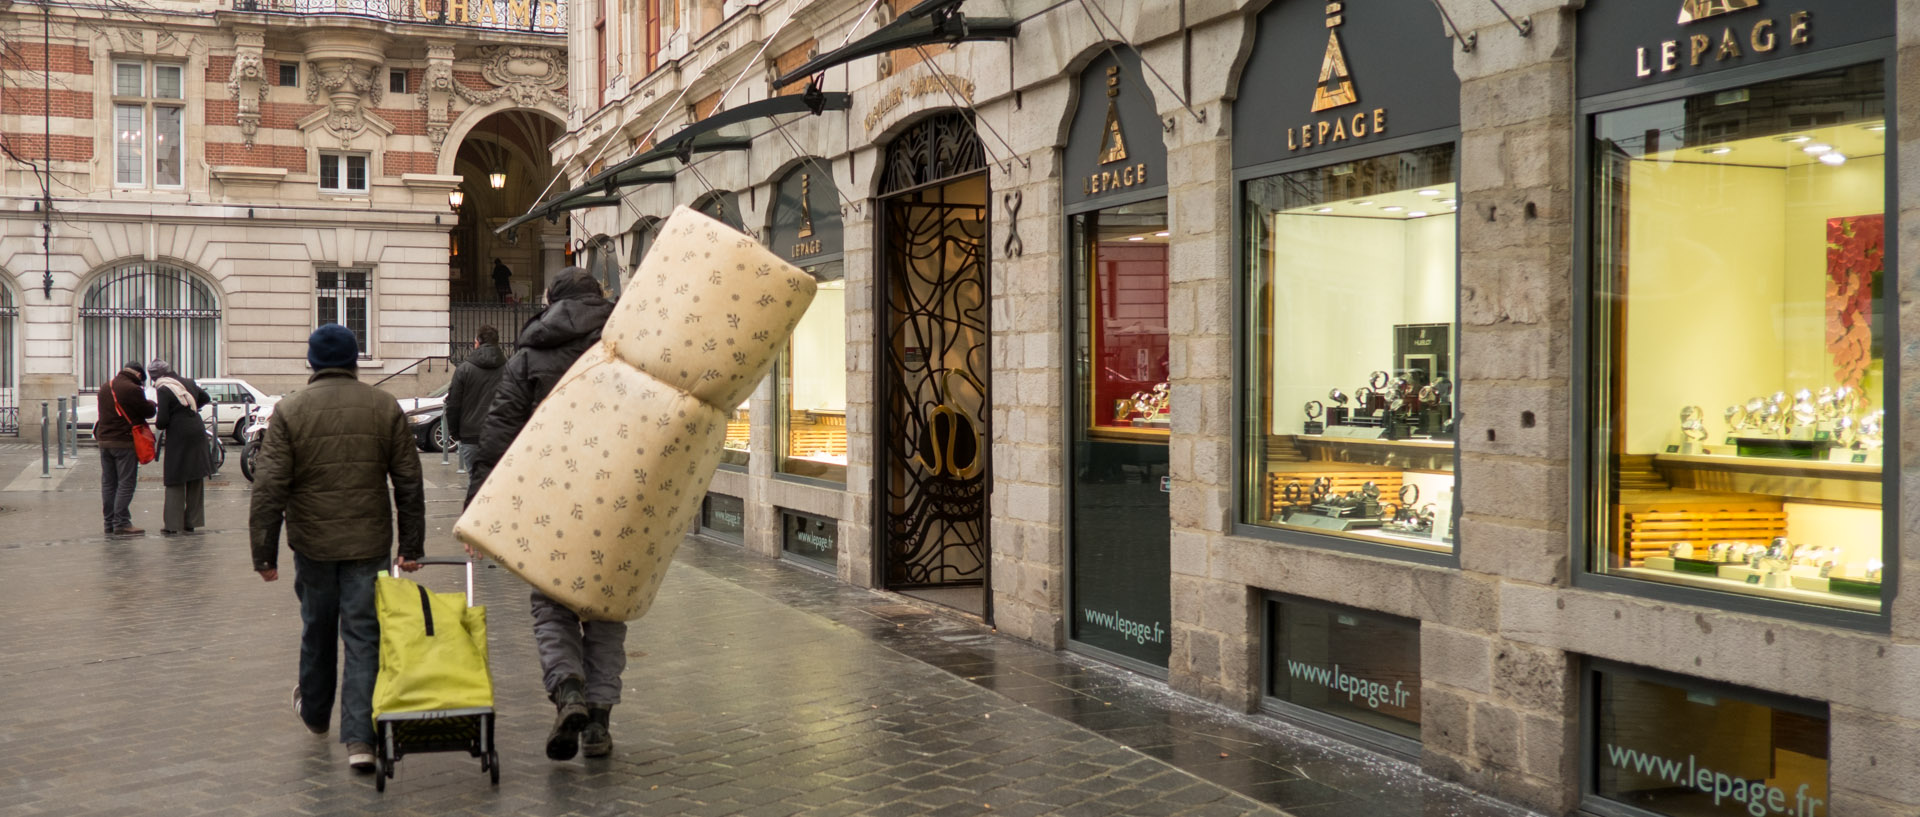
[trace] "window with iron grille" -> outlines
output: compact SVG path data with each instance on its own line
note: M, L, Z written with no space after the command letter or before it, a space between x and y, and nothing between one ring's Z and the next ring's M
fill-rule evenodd
M316 325L337 324L344 326L354 333L361 359L369 359L373 357L368 334L369 325L372 271L367 269L321 268L317 270L316 291Z

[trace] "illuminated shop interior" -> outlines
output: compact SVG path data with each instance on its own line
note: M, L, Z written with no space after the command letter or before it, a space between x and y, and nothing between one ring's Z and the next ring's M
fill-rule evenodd
M1877 63L1604 114L1595 119L1595 201L1596 465L1602 476L1595 568L1618 575L1863 611L1879 610L1883 551L1882 462L1890 418L1885 410L1886 128L1880 67Z

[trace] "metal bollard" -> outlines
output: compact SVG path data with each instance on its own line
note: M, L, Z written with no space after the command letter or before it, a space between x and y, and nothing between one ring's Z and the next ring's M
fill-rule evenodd
M57 467L64 469L68 467L67 454L64 437L64 430L56 426L58 432L55 436L55 442ZM63 422L67 414L67 398L61 397L57 399L56 412L56 420ZM45 435L45 427L43 421L43 438Z
M440 465L445 466L449 464L449 454L447 445L441 445L440 447L442 456ZM446 419L443 413L441 424L442 431L444 432L446 428Z
M41 478L50 479L51 475L48 449L49 441L49 404L44 399L41 403L41 437L42 471Z
M80 398L77 394L70 405L70 412L67 422L62 425L71 449L71 456L77 462L80 456L77 438L77 408Z

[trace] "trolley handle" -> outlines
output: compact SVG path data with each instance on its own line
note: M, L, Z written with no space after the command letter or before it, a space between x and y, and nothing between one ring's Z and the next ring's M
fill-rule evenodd
M474 584L473 561L459 557L423 557L413 561L422 566L433 565L461 565L465 567L465 594L468 607L474 607ZM397 561L390 568L391 575L396 578L400 578L401 570Z

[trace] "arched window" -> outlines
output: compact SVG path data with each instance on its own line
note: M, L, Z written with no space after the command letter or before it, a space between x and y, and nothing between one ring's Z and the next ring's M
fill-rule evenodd
M601 235L589 240L585 269L599 282L604 293L609 300L618 300L622 283L624 277L620 268L617 243L612 237Z
M11 288L4 283L0 283L0 436L17 436L19 432L19 374L21 362L18 358L20 348L18 340L19 309Z
M162 263L138 262L118 267L97 278L82 296L79 312L82 362L80 389L91 392L112 377L124 361L160 358L170 361L178 371L195 378L220 375L219 338L220 306L211 286L180 267Z

